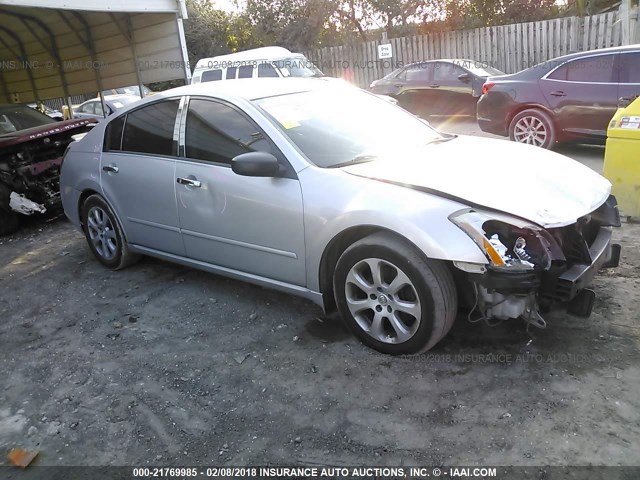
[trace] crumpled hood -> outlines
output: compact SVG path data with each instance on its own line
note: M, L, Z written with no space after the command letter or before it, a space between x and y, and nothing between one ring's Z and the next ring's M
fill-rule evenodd
M589 168L565 156L537 147L507 141L475 137L460 136L452 140L428 145L419 151L401 155L397 158L383 158L370 162L344 167L345 171L351 174L425 190L455 198L462 202L494 209L526 219L547 228L568 225L594 210L607 200L612 186L609 181Z

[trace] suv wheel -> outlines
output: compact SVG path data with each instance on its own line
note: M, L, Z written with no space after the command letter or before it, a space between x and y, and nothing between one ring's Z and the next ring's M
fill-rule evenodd
M98 195L91 195L83 204L81 208L81 218L86 239L93 254L104 266L114 270L119 270L134 263L138 260L139 256L130 252L127 244L117 219L109 205Z
M447 333L454 321L457 311L457 294L451 273L443 262L424 258L415 249L399 239L387 233L376 233L365 238L348 247L338 260L334 276L334 293L341 316L352 332L365 344L383 353L392 354L409 354L423 352L431 348Z
M542 111L537 109L527 109L517 114L512 120L509 127L509 136L512 141L528 144L548 149L552 149L556 141L556 134L553 122L549 115Z

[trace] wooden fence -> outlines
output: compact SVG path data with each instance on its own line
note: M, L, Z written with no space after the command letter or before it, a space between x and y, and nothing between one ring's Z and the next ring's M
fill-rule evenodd
M559 18L551 20L439 33L409 37L395 38L384 41L373 41L345 46L329 47L305 53L307 57L311 60L327 75L345 78L365 89L373 81L390 73L395 69L412 62L442 58L452 58L469 59L479 63L492 66L507 73L512 73L547 60L573 52L616 46L626 43L620 13L615 11L592 16ZM377 46L384 43L391 43L393 58L378 60Z

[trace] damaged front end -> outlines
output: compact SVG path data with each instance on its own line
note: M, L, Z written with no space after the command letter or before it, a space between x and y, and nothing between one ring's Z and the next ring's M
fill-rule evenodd
M485 265L454 262L455 266L464 273L464 280L470 283L473 295L471 316L476 310L481 314L479 320L503 320L521 318L530 325L543 328L547 325L541 314L559 306L565 306L570 314L587 317L591 314L595 293L587 288L600 268L617 267L620 256L620 246L612 243L612 227L621 226L615 197L610 196L606 202L593 212L580 218L576 223L558 228L544 228L521 219L498 213L469 209L457 212L450 217L451 221L467 233L486 255L489 263Z
M73 136L89 130L91 126L87 120L62 122L17 132L8 135L0 136L0 235L5 235L13 232L18 228L20 216L40 215L60 208L59 191L59 177L63 154L70 143L74 141Z

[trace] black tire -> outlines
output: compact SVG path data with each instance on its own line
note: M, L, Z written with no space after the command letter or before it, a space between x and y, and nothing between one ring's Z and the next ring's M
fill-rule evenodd
M0 236L5 236L13 233L19 229L20 223L19 215L13 212L9 212L0 209Z
M108 268L114 270L119 270L131 265L139 260L139 255L132 253L129 249L121 227L113 211L106 201L99 195L95 194L88 197L81 206L81 219L86 239L90 249L98 261ZM95 238L92 239L92 235L96 230L91 227L91 221L89 217L100 211L103 212L109 223L103 228L111 234L109 244L116 247L112 250L103 242ZM108 253L101 252L104 250L108 249Z
M557 139L557 132L552 118L545 112L539 109L527 109L514 116L509 126L509 139L515 142L530 144L547 149L551 149L555 146ZM528 119L531 126L536 125L535 131L529 132L533 134L544 131L544 141L535 140L542 137L540 134L528 136L526 131L522 131L522 128L529 128L526 124Z
M337 306L343 320L351 331L366 345L382 353L395 355L420 353L429 350L446 335L455 320L457 309L457 293L452 275L444 262L425 258L413 246L389 233L381 232L369 236L348 247L338 260L334 274L333 288ZM363 317L376 315L374 309L361 315L356 319L350 310L347 295L352 295L354 283L347 284L347 278L353 270L370 260L379 260L388 271L390 280L400 273L404 273L410 282L410 289L417 297L416 310L420 312L419 322L412 321L409 330L414 329L409 338L392 340L394 332L390 317L383 308L381 315L388 315L381 321L392 334L382 341L369 334L360 324L368 320ZM382 297L389 296L388 307L392 316L397 314L391 308L395 308L399 301L406 301L397 294L395 299L386 289L392 281L387 282L383 279L382 283L387 286L380 291L382 295L371 301L378 304ZM364 300L369 303L370 295L365 295Z

